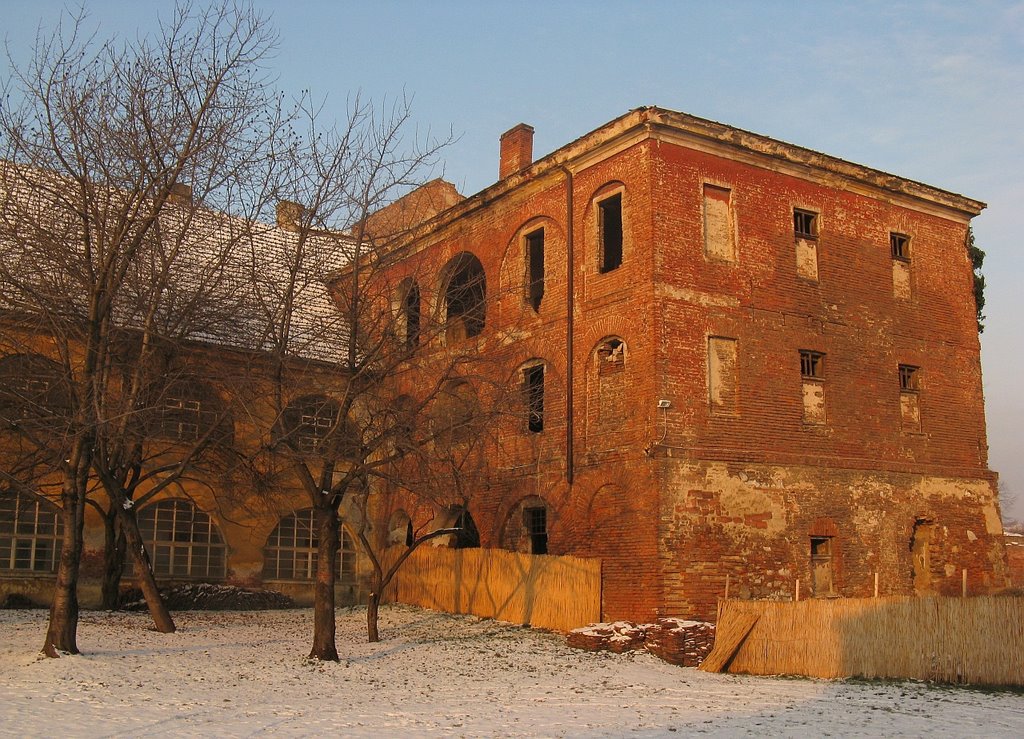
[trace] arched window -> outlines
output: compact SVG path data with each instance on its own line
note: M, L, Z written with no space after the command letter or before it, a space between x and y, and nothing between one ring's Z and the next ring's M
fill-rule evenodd
M59 560L60 542L62 535L62 523L60 510L48 502L6 489L0 492L0 571L48 573L56 571Z
M419 345L421 326L421 291L415 280L408 278L399 286L399 338L408 349Z
M446 335L449 340L454 341L479 335L484 330L486 314L486 279L482 264L477 257L468 252L462 252L451 259L445 267L444 305L447 328Z
M186 442L198 440L213 431L209 438L213 441L229 441L233 434L233 423L215 389L198 378L176 379L166 389L154 413L155 433L166 439Z
M506 521L502 535L502 547L510 550L534 554L548 554L549 512L547 504L543 498L533 495L525 498L512 508Z
M263 578L267 580L286 580L309 581L316 577L319 540L314 510L310 508L283 517L268 538L264 550ZM338 581L344 583L355 582L355 570L356 550L353 540L342 525L340 531L340 546L335 565Z
M174 499L161 501L141 509L138 514L138 526L151 561L154 574L158 576L200 578L211 580L223 579L226 574L226 549L221 533L209 515L197 509L189 500Z
M20 354L0 358L0 422L3 426L52 427L61 423L70 407L70 396L65 375L60 365L40 355Z
M456 506L451 509L451 517L455 520L451 527L458 529L451 542L451 548L459 549L468 548L477 548L481 547L479 533L472 516L468 510L461 506Z
M388 526L388 537L387 542L388 546L404 544L407 547L412 546L414 539L414 532L412 522L408 514L403 510L400 509L393 512L389 519Z

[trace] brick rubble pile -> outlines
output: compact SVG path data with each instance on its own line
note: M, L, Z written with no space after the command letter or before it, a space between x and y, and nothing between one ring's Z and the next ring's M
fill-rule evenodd
M572 631L568 634L567 641L569 646L590 651L600 651L604 650L620 653L644 648L645 633L644 627L631 622L619 621L620 622L592 624Z
M710 623L669 618L663 618L652 624L636 624L631 622L597 623L571 631L566 639L569 646L590 651L604 650L619 653L646 648L651 653L672 664L697 668L711 651L715 636L715 625Z

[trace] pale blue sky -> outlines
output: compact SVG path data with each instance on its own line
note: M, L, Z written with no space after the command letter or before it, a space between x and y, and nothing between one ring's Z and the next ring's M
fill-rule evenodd
M326 96L328 109L343 109L347 95L356 91L376 99L406 92L414 96L414 116L421 129L455 133L462 138L447 151L444 176L470 195L496 180L498 135L522 120L536 127L535 154L541 156L630 109L655 104L744 128L986 201L990 208L975 221L977 244L987 251L987 323L982 339L991 463L1016 501L1011 512L1024 519L1024 380L1018 374L1024 353L1024 332L1015 321L1024 315L1024 254L1017 239L1024 209L1024 2L679 2L486 2L260 1L256 6L272 15L281 37L275 67L282 90ZM84 2L101 34L146 32L159 12L170 13L170 2L96 0ZM26 58L38 22L53 24L65 2L6 0L3 25L15 60Z

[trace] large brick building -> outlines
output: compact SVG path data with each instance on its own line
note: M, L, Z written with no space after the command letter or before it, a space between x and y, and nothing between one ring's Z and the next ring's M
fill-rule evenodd
M444 183L434 182L435 215L400 237L394 284L405 278L392 304L411 321L437 315L451 324L444 341L487 355L502 355L523 388L523 413L495 444L490 485L468 502L482 546L602 558L604 617L646 619L658 614L713 617L716 601L726 590L738 597L847 596L960 592L965 578L969 592L991 591L1007 584L995 475L989 471L972 274L965 243L969 222L985 205L972 199L718 123L658 108L641 107L534 162L531 127L520 124L501 137L499 182L460 201Z

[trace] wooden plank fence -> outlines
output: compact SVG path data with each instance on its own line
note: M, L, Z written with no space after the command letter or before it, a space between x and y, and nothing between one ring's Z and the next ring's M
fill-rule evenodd
M601 560L565 556L531 555L494 549L452 549L441 547L422 546L412 554L399 571L386 592L386 599L452 613L468 614L566 632L574 628L600 620L601 588ZM394 561L401 550L395 547L389 552L388 561Z
M789 674L819 677L909 678L941 682L998 685L1024 685L1024 596L987 596L964 598L910 596L869 599L813 599L800 602L722 601L719 607L718 634L744 632L743 638L717 644L701 669L752 674Z

